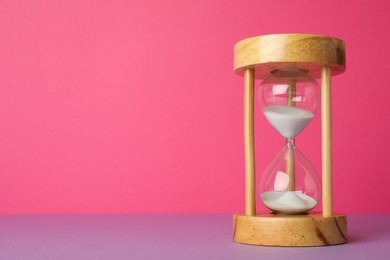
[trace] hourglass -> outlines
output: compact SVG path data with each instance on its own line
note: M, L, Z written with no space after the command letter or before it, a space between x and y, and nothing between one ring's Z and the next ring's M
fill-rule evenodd
M246 210L245 215L239 214L234 215L234 241L247 244L277 246L312 246L333 245L347 242L346 215L334 213L332 208L331 125L331 76L343 73L345 69L345 49L343 41L336 38L318 35L296 34L278 34L261 36L245 39L235 44L234 61L234 69L237 74L244 76L244 138L245 146ZM285 146L268 164L260 176L257 192L255 188L254 131L254 105L255 95L259 107L257 111L264 115L268 122L285 139ZM319 105L321 107L322 129L322 186L319 176L312 165L295 145L295 139L312 120ZM269 212L256 212L256 193ZM310 211L319 204L322 196L322 213L314 213ZM255 79L263 80L254 91ZM318 84L315 78L321 78L321 88Z
M268 121L286 140L286 144L283 148L268 165L262 175L259 187L260 197L265 206L277 214L296 214L305 213L312 209L318 204L320 197L320 181L316 172L311 164L299 150L295 147L294 142L296 136L307 126L314 116L315 111L320 103L320 89L316 81L308 75L308 70L294 69L278 69L271 72L271 75L264 79L257 91L257 98Z

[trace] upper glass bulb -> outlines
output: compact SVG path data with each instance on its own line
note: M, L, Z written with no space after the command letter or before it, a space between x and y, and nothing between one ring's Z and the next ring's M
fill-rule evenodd
M271 125L283 136L288 139L292 139L302 131L312 119L320 103L320 88L316 80L309 76L306 70L296 69L280 69L272 72L271 75L264 79L257 91L257 99L261 106L264 114Z

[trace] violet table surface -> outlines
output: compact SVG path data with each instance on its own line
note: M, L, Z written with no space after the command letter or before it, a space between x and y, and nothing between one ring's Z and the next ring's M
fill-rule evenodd
M39 259L164 259L301 259L390 259L390 215L348 215L349 233L350 243L342 245L325 247L287 248L277 247L263 247L238 244L232 241L232 215L40 215L0 216L0 259L8 260Z

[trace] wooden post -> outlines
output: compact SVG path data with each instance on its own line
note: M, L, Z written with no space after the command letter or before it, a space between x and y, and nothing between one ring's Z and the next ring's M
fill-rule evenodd
M292 149L288 149L287 153L286 172L287 176L289 177L288 179L288 183L287 190L290 191L295 191L295 155L293 150ZM295 107L296 105L295 97L296 95L296 80L294 79L290 79L288 80L287 101L287 105L291 107Z
M256 213L255 188L255 165L254 142L254 69L246 68L244 74L244 135L245 157L245 205L246 209L245 211L246 215L250 216L254 216Z
M332 138L331 105L331 67L323 67L321 71L321 102L322 124L322 191L323 213L323 217L330 217L333 215L332 202Z
M287 99L287 105L293 107L297 106L296 105L296 102L294 98L295 98L296 94L296 79L289 79L288 82Z
M286 173L288 177L288 180L287 191L295 191L295 156L294 152L291 148L287 148L288 150L287 149Z

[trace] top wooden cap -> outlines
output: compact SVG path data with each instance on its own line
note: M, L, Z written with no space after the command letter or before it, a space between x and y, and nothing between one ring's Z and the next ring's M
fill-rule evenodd
M342 74L345 70L345 45L343 41L339 39L327 36L307 34L272 34L244 39L236 43L234 47L234 71L241 76L246 68L255 68L255 77L262 79L269 75L271 71L278 69L289 68L298 68L308 70L310 75L314 77L319 77L322 67L326 66L330 67L333 75Z

